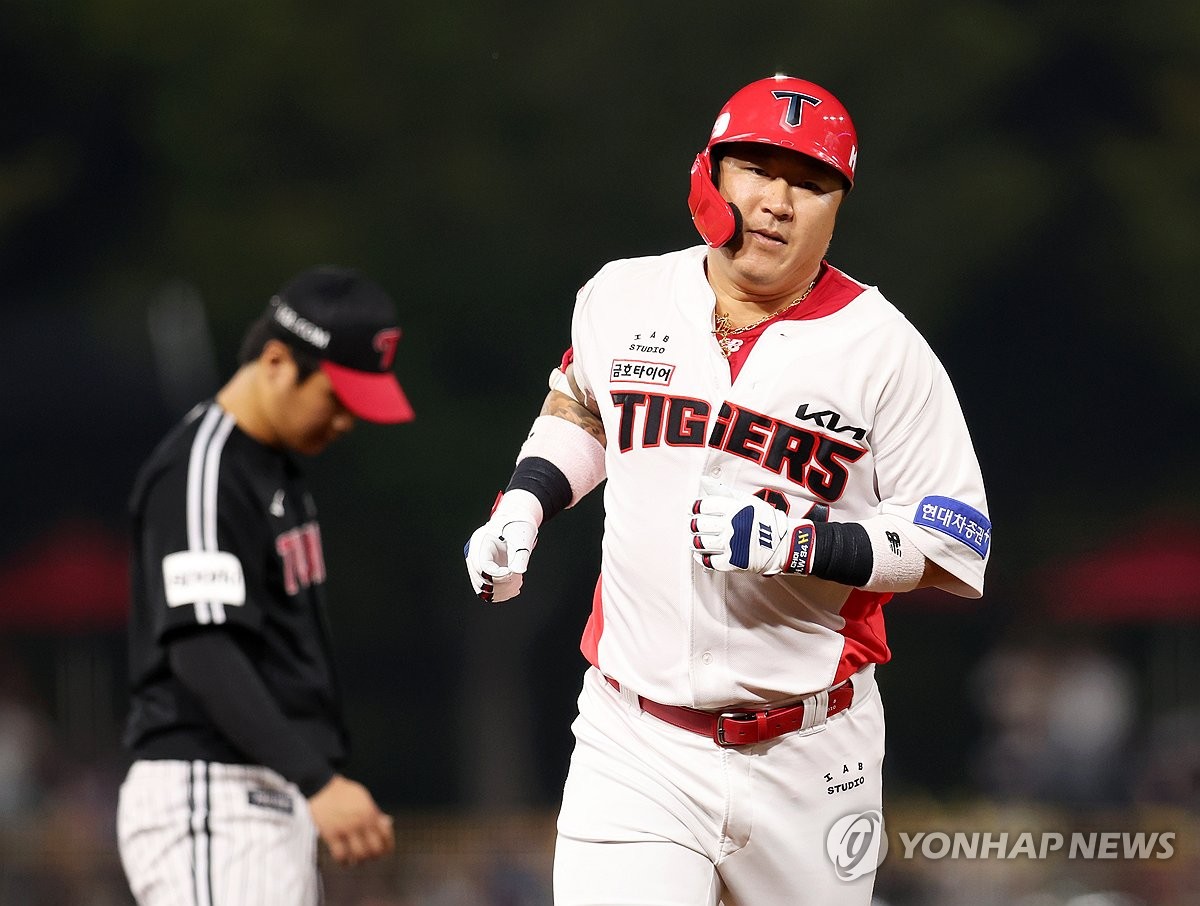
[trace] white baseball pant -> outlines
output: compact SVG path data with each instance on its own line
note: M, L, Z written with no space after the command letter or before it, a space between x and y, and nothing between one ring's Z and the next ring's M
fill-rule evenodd
M724 749L708 738L673 726L640 710L633 694L617 692L594 667L587 672L573 728L576 738L559 817L554 867L555 906L710 906L867 906L871 901L875 866L852 880L840 879L826 847L830 828L844 816L881 810L884 716L871 665L852 677L855 688L852 706L816 726L753 745Z

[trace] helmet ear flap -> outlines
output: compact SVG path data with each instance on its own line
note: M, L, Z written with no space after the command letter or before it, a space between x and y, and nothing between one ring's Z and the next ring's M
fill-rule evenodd
M738 210L723 198L714 181L710 152L706 149L698 154L691 168L688 204L694 225L708 246L712 248L720 248L730 243L741 231L741 218Z

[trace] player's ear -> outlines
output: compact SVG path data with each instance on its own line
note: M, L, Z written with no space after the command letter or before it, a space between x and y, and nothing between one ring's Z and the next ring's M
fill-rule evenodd
M258 358L259 362L269 367L276 367L294 360L287 344L277 339L271 338L265 342Z
M291 383L295 372L296 364L291 349L287 344L273 337L265 342L256 362L268 381L273 381L284 379Z

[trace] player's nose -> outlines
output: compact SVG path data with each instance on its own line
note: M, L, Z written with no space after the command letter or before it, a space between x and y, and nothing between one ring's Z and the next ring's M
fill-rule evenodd
M779 220L790 220L793 211L791 200L791 185L787 180L780 177L772 180L765 186L763 197L763 209Z

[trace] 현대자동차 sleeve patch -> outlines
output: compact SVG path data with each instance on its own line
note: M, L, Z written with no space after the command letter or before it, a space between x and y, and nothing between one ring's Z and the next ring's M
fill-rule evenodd
M965 503L951 498L940 496L927 496L919 503L913 520L914 524L936 530L960 541L976 552L982 558L986 558L990 547L991 523L987 516Z

